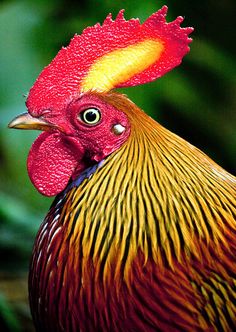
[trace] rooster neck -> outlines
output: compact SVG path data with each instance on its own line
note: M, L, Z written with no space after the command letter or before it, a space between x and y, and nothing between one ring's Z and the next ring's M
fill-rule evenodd
M155 281L157 294L163 289L155 303L165 298L177 278L176 289L170 296L179 296L179 285L184 283L191 298L198 287L199 280L203 280L201 290L207 294L209 290L209 282L218 283L220 288L223 279L231 284L231 275L235 275L235 220L236 216L235 193L235 178L220 168L201 152L145 116L145 121L140 121L138 126L134 125L129 139L118 151L106 158L100 168L93 166L72 183L68 189L57 197L39 231L32 260L30 278L30 299L36 324L45 331L50 331L58 325L58 330L78 330L78 324L71 328L79 318L81 330L97 330L89 325L90 319L97 324L103 310L105 311L109 302L111 313L115 307L125 317L127 310L127 305L133 301L133 288L143 282L143 288ZM103 330L112 330L112 324L117 320L113 317L107 317L109 326ZM198 304L190 301L189 306L192 311L192 318ZM223 307L225 300L223 295L223 300L219 298L216 303ZM162 317L162 302L160 302L160 312L158 317ZM67 317L67 311L77 314ZM200 275L199 271L207 271L206 275ZM86 313L83 308L90 308ZM51 320L51 316L59 318ZM194 330L193 324L189 330ZM167 320L173 319L169 315Z
M171 268L173 258L180 262L184 258L194 257L199 260L203 259L200 248L204 242L207 246L213 245L219 248L223 245L227 247L229 232L235 232L235 223L236 213L235 196L236 182L235 178L221 168L199 150L177 136L171 133L144 114L139 119L145 118L137 127L133 126L133 130L128 141L116 152L100 163L86 170L77 180L73 181L63 194L63 207L53 227L62 227L70 244L82 246L84 256L91 257L95 261L105 261L108 268L116 256L117 263L117 270L125 257L127 268L139 251L143 253L145 262L150 257L159 265L168 264Z

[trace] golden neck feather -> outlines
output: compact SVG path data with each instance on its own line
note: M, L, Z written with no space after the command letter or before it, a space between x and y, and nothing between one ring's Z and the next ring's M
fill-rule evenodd
M173 258L181 262L184 253L185 257L193 256L197 259L201 259L198 245L203 242L207 245L213 241L216 246L223 243L227 247L225 234L227 230L236 228L236 205L235 201L236 179L216 164L202 152L185 141L167 130L153 120L124 97L111 94L111 97L103 96L106 100L125 112L131 122L131 133L127 142L115 153L108 157L102 167L95 172L91 178L84 181L80 187L72 189L68 195L67 201L71 203L64 208L64 223L77 219L75 224L70 223L67 232L71 236L70 240L72 244L79 241L82 247L84 258L91 257L95 261L102 265L104 276L111 265L115 263L117 274L123 268L124 276L134 257L141 251L145 261L150 257L161 266L166 263L171 267Z

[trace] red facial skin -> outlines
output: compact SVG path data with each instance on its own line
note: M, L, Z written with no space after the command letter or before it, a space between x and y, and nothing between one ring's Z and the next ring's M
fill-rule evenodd
M64 111L57 115L55 112L43 112L42 118L52 124L58 126L58 130L52 129L51 131L43 132L36 140L32 146L28 158L28 170L31 180L39 192L47 196L53 196L64 190L71 178L75 178L85 169L93 164L102 160L121 146L128 138L130 131L129 123L126 115L117 109L101 100L96 94L86 94L68 104ZM92 125L88 125L81 120L80 115L83 111L91 108L95 108L99 110L101 114L99 123ZM117 123L125 127L124 132L118 135L114 133L113 128Z

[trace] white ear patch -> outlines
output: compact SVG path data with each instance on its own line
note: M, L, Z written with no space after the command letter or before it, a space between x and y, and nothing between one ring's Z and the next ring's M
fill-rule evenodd
M114 125L112 129L115 135L119 135L123 133L125 131L125 127L120 124L115 124L117 125Z

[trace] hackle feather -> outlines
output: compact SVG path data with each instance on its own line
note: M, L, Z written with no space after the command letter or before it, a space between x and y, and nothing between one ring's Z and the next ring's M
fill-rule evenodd
M236 324L236 267L235 263L236 249L236 205L235 201L236 179L225 171L202 152L155 122L124 96L113 93L98 94L100 98L127 114L131 125L131 136L118 151L109 156L97 170L79 186L75 186L61 194L55 201L39 232L35 245L30 280L32 290L31 299L34 318L38 326L47 326L47 331L58 330L76 331L76 326L80 320L80 331L98 331L102 327L102 331L232 331ZM55 293L58 303L54 306Z

